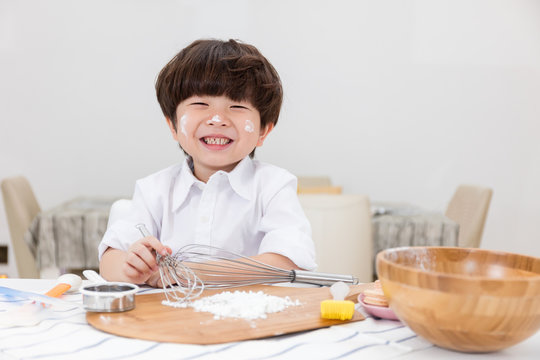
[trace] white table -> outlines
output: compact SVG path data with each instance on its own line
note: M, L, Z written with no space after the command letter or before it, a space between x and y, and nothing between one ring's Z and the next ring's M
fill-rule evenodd
M391 358L414 359L536 359L540 353L540 332L520 344L497 353L485 354L464 354L439 348L416 336L408 327L397 321L379 320L369 317L363 321L285 336L265 339L213 345L198 345L163 343L125 338L98 331L88 325L85 319L85 312L75 305L67 310L53 310L50 316L36 326L0 328L0 359L184 359L371 359L387 359ZM44 293L54 285L54 280L12 279L0 279L0 286L29 291ZM0 312L21 305L24 301L8 302L0 294ZM64 300L77 304L82 304L81 294L63 295ZM141 290L148 293L149 288Z

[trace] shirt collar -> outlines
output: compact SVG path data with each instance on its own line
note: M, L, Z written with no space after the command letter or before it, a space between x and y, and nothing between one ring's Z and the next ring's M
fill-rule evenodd
M255 174L255 165L250 157L247 156L229 173L221 171L216 172L213 176L222 173L226 175L229 181L230 186L238 195L247 200L251 200L253 192L253 178ZM188 156L184 161L178 178L174 185L173 204L173 211L178 209L185 201L192 187L197 184L204 184L194 176L192 169L192 159Z
M202 183L194 175L191 169L192 167L192 161L190 157L187 157L184 161L181 168L180 173L174 185L173 204L172 202L173 211L178 209L182 205L186 199L191 187L197 183Z
M255 165L252 159L248 155L239 163L237 165L230 173L226 173L230 184L232 188L238 195L247 200L251 200L253 193L253 188L254 184L253 180L255 173Z

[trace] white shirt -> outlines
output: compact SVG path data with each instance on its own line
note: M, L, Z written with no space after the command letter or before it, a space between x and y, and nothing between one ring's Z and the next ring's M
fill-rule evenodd
M219 171L212 175L206 184L193 175L187 160L137 181L133 197L133 204L131 214L125 218L114 222L107 230L99 246L99 259L108 247L127 250L132 243L143 237L135 225L143 222L151 233L175 252L185 245L195 243L215 246L248 256L271 252L286 256L300 268L310 270L316 269L314 244L311 238L311 227L303 212L297 196L297 178L284 169L246 157L230 172Z

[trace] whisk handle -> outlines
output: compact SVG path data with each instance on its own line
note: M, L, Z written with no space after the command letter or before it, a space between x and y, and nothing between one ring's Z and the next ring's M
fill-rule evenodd
M146 224L140 223L135 226L141 233L144 237L148 237L152 235L150 233L148 230L145 225ZM156 260L158 261L158 265L162 258L162 255L158 254L156 254Z
M313 272L300 270L292 270L293 276L292 282L312 284L325 286L329 286L336 282L341 281L348 284L358 284L358 278L351 275L344 275L324 273Z
M141 233L144 237L146 237L151 236L151 235L147 229L145 225L146 224L140 223L136 225L136 227Z

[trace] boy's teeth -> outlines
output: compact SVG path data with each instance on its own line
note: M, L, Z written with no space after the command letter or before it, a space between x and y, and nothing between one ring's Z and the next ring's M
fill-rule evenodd
M218 137L220 138L205 137L207 138L204 138L205 143L209 144L224 145L229 143L230 141L230 139L224 138Z

